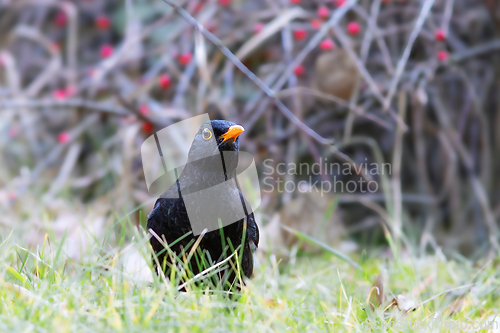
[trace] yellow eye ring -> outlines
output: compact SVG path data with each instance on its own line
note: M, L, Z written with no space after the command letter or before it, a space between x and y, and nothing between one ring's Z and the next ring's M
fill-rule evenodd
M209 140L212 136L212 132L209 130L211 129L205 128L202 133L203 139L205 140Z

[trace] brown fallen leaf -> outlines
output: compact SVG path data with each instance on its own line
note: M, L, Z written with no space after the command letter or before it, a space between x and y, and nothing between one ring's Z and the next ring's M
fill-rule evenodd
M380 307L384 302L384 273L380 273L377 277L370 290L370 292L368 296L368 300L370 305L372 309L373 310Z
M315 65L315 76L312 84L312 88L328 94L336 96L345 100L349 100L356 86L358 78L358 69L355 63L348 53L342 49L337 49L330 52L323 52L317 59Z
M450 316L460 312L464 307L465 305L469 303L471 297L467 294L468 295L464 295L460 296L453 301L443 312L444 313L449 315Z

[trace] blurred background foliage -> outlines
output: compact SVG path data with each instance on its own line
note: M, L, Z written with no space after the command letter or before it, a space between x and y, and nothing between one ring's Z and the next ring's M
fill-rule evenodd
M0 223L5 234L15 227L27 244L40 244L47 229L60 238L66 232L75 256L86 247L85 232L99 239L115 221L125 218L140 226L155 200L148 194L141 165L140 148L143 140L159 129L197 114L208 113L212 119L223 118L245 126L241 149L252 153L262 175L264 161L271 158L274 167L279 163L315 163L323 159L371 168L390 162L391 175L322 174L313 176L312 181L337 179L345 182L368 177L379 184L377 193L318 193L306 190L283 193L262 185L262 205L257 213L264 237L262 248L268 251L316 250L300 243L279 225L283 224L347 251L355 249L382 249L392 239L420 250L458 251L467 255L480 254L497 242L500 213L500 189L499 185L500 121L500 4L493 0L279 0L186 0L177 2L236 55L256 75L272 88L293 114L322 137L336 139L333 145L321 144L295 126L258 87L213 45L162 0L100 0L54 1L45 0L0 0L0 150L3 162L0 171ZM309 175L274 175L269 182L309 180Z

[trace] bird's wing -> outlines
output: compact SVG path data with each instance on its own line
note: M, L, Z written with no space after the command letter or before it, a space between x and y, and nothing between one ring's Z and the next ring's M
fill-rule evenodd
M151 229L160 237L164 236L168 243L173 242L187 233L191 232L191 228L184 204L182 199L176 198L158 198L154 208L148 216L147 221L147 227L149 231Z
M161 211L161 203L166 199L160 198L158 198L155 203L153 210L148 214L147 219L147 229L155 229L159 221L158 221L160 217Z
M252 213L248 215L247 220L247 230L248 240L249 242L253 242L254 247L258 249L259 239L259 231L258 226L255 220L254 214Z

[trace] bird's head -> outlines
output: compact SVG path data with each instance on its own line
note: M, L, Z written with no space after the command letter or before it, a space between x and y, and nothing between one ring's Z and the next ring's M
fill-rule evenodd
M239 151L239 135L244 131L243 127L232 122L223 120L212 120L201 125L196 134L189 152L189 157L196 159L212 156L224 151L233 152Z

